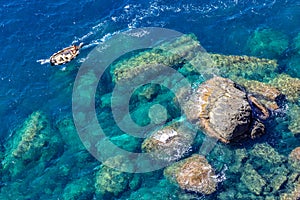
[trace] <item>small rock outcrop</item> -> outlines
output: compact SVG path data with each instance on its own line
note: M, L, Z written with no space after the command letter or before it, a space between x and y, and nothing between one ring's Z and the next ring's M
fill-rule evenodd
M175 161L181 158L185 155L191 150L193 142L195 136L193 132L188 130L186 126L185 128L180 122L176 122L171 125L167 126L152 133L149 137L145 139L142 145L143 152L151 153L152 156L158 159L165 161Z
M217 185L215 172L211 166L203 156L199 155L194 155L190 157L180 161L168 167L164 171L164 175L169 181L173 183L178 184L181 189L204 194L211 194L216 191L216 187Z

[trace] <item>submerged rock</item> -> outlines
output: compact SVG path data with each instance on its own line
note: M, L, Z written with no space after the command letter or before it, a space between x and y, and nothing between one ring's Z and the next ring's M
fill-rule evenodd
M60 152L61 145L63 147L60 137L52 133L49 122L45 115L42 112L36 111L29 116L26 120L21 128L16 131L6 145L5 153L5 157L3 161L2 160L3 169L9 173L12 177L16 176L20 174L28 167L32 167L37 163L44 164L44 165Z
M197 54L197 48L199 52L200 45L195 36L196 35L184 35L178 38L172 42L165 43L149 51L143 52L129 59L119 62L113 67L111 72L113 76L113 81L118 82L122 80L129 80L136 77L150 69L158 72L162 65L175 68L179 65L185 60L191 60Z
M234 159L233 165L231 165L230 169L229 167L230 172L235 173L237 173L241 171L243 164L248 157L246 149L236 149L235 152L233 159Z
M193 132L186 127L180 122L176 122L161 129L152 133L149 137L145 139L142 145L142 148L144 152L151 153L152 156L161 160L170 162L171 161L175 161L183 157L191 150L195 135Z
M288 104L288 110L287 114L289 118L289 121L288 128L296 137L300 136L300 107L296 104Z
M292 45L296 52L296 53L300 55L300 34L299 32L295 38L294 37L293 44Z
M74 151L78 151L86 149L85 148L80 139L78 134L74 123L72 119L73 118L65 118L60 120L59 120L56 125L57 128L60 133L61 137L68 149L73 149Z
M218 74L223 76L228 77L233 80L234 80L233 76L234 77L263 80L264 79L270 74L275 72L278 66L277 62L278 61L264 58L259 58L251 56L228 55L216 54L209 54L213 63L211 66L219 69Z
M68 183L65 187L64 190L63 195L62 195L64 200L79 200L92 199L94 194L93 180L90 179L90 177L85 177L78 179Z
M249 39L247 45L249 50L252 55L259 56L267 58L275 58L282 54L287 48L289 43L287 36L282 33L281 32L270 29L257 29Z
M199 155L194 155L190 157L173 164L164 170L164 176L171 182L179 185L180 188L186 190L206 194L211 194L216 191L217 182L215 172L211 166L203 156Z
M130 163L130 160L126 160L121 156L117 156L115 157L108 159L110 160L105 161L96 175L96 184L95 182L96 193L98 193L102 195L110 195L117 196L123 192L128 188L129 188L130 182L133 178L133 174L120 171L116 169L108 167L109 166L114 165L112 166L117 166L121 169L123 169L122 167L128 168L126 167L132 166L132 163Z
M188 98L189 98L184 106L184 110L189 120L194 123L202 127L207 135L214 137L226 143L243 138L248 137L252 117L251 108L247 100L246 93L238 89L231 80L219 77L214 77L199 86Z
M277 88L286 96L289 101L297 103L298 101L299 103L300 93L300 79L291 77L289 75L285 74L280 74L272 80L270 82L271 85Z
M210 75L212 74L228 76L229 74L232 76L256 79L263 79L271 73L275 72L278 66L277 61L268 59L248 56L214 54L205 52L200 45L200 44L195 35L190 34L188 35L184 35L178 38L174 42L165 43L149 51L142 52L128 59L121 60L112 67L111 72L114 82L116 83L122 80L124 81L131 80L148 71L160 71L162 65L177 69L181 68L180 71L188 74L186 75L195 74Z
M269 163L274 164L278 164L282 163L287 159L282 155L281 155L272 147L268 144L267 143L264 143L260 144L256 144L252 150L251 150L250 154L254 156L264 160L268 162Z
M266 182L260 174L258 174L256 170L249 164L248 164L244 167L244 171L243 172L240 180L242 181L250 191L257 195L260 195L263 189L263 188L266 184Z

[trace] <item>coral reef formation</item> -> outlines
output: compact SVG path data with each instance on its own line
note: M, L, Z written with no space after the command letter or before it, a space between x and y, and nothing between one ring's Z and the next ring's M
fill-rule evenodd
M282 33L281 32L270 29L257 29L249 39L247 45L248 48L251 54L256 56L268 58L275 58L282 54L287 48L289 43L287 36Z
M217 183L213 168L212 168L204 157L199 155L193 155L190 157L175 163L164 170L164 176L173 183L178 184L180 188L190 191L206 194L210 194L216 191L216 187Z

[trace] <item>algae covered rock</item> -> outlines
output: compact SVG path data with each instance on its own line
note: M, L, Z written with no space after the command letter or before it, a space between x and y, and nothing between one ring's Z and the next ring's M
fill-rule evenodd
M228 142L242 138L248 137L248 132L250 128L252 115L250 106L247 100L246 93L238 89L235 84L231 80L219 77L215 77L202 84L189 96L184 109L188 119L192 122L202 127L205 133L210 136L219 139L223 142L228 143Z
M289 75L285 74L280 74L272 80L270 82L271 85L277 88L285 95L286 95L288 100L292 102L299 102L300 94L300 79L291 77Z
M268 76L276 71L278 67L277 61L269 59L263 58L259 58L251 56L228 55L216 54L209 54L210 58L213 63L211 67L220 69L217 71L212 69L213 74L219 75L230 78L235 81L235 77L251 79L264 80Z
M80 179L78 179L71 182L67 184L65 188L64 187L63 198L65 200L79 200L92 199L94 194L93 180L89 177L83 177Z
M122 156L117 156L109 159L104 162L101 166L100 170L97 172L96 177L96 184L95 182L96 193L98 193L102 195L110 195L117 196L126 190L129 186L130 182L133 178L133 174L120 171L116 169L108 167L112 165L117 167L118 165L119 169L123 169L122 167L126 168L131 166L133 167L129 160L125 160Z
M200 155L194 155L190 157L173 164L164 170L164 176L173 183L178 184L180 188L186 190L206 194L211 194L216 191L217 182L216 181L216 176L214 170L204 157Z
M266 181L264 180L260 174L258 174L256 170L249 164L248 164L244 167L244 171L243 172L240 180L245 184L250 191L257 195L260 195L262 191L264 186L266 185Z
M296 136L300 136L300 107L298 105L294 104L288 104L288 109L287 114L289 118L289 120L288 129Z
M39 111L36 111L29 116L23 124L21 128L17 130L13 134L11 140L8 141L5 148L5 157L3 161L2 160L3 169L8 172L13 176L19 175L26 167L33 166L38 162L45 163L49 161L56 155L60 152L60 147L62 143L61 139L55 134L52 134L53 132L50 127L49 121L43 113Z
M214 54L205 52L194 34L188 34L180 37L173 41L164 43L148 51L145 51L126 59L121 60L112 67L111 72L114 82L117 83L121 81L126 81L135 79L140 76L145 80L145 75L149 75L154 72L159 74L162 65L176 69L186 75L199 74L210 77L212 74L226 76L226 77L234 75L235 76L254 79L263 79L270 74L275 72L278 66L277 61L264 58L260 58L248 56Z
M149 137L145 139L142 145L142 148L145 152L150 153L154 157L164 161L174 161L179 159L183 157L191 150L195 135L191 130L184 126L182 122L176 122L172 124L164 127L152 133Z
M178 189L177 187L171 184L166 179L162 179L157 183L156 181L155 184L149 185L145 184L145 186L139 188L138 190L131 193L129 198L126 199L130 200L159 200L174 199L178 199L177 197L178 195L176 194ZM147 177L146 175L145 179L149 179L151 177Z
M113 81L116 82L133 79L143 73L150 69L154 71L159 71L162 65L175 68L179 66L183 61L191 60L199 51L200 45L195 36L196 35L184 35L171 42L167 42L149 51L142 52L137 55L132 57L129 59L125 59L119 62L112 68L111 73L113 77Z
M267 143L264 143L260 144L256 144L252 150L251 150L250 154L256 157L264 160L268 162L268 163L275 164L279 164L285 161L287 159L282 155L281 155L272 147L268 144Z
M281 32L270 29L256 29L248 41L247 46L251 54L256 56L268 58L275 58L282 54L287 48L289 43L287 36L282 33Z
M80 139L78 134L74 123L72 119L73 118L64 118L60 120L59 120L56 125L57 128L60 133L62 139L67 147L67 148L72 149L77 151L85 149L85 148Z
M246 149L236 149L235 152L233 159L234 159L234 163L229 169L231 172L236 173L240 172L242 168L244 162L247 158L248 157Z

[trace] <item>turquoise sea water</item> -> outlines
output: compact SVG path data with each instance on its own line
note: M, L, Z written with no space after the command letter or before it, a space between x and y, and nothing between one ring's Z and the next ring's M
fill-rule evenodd
M182 191L164 179L161 171L138 175L120 175L119 181L121 186L116 186L115 191L125 185L124 189L116 195L110 193L101 195L95 193L95 177L100 169L101 163L92 157L83 147L72 124L72 88L78 69L91 49L117 32L143 27L161 27L175 30L186 34L193 33L208 52L230 55L252 55L277 59L279 64L279 73L286 73L295 78L300 78L300 60L295 43L297 35L300 31L300 2L296 0L257 0L235 1L231 0L191 1L167 1L162 0L144 1L96 1L88 0L79 2L67 0L45 2L41 1L14 1L0 3L0 43L2 47L0 58L0 117L1 160L5 160L5 150L28 116L38 110L44 113L49 120L46 127L51 128L50 135L46 134L49 148L43 148L43 152L37 153L35 158L27 158L28 165L24 169L14 166L22 172L14 177L1 168L0 199L194 199L227 199L238 198L236 191L246 195L242 199L260 199L260 196L251 196L248 189L239 184L240 174L236 174L225 169L235 164L231 158L235 156L236 148L245 148L249 153L256 143L266 142L283 155L287 157L291 150L300 145L298 139L294 137L288 128L289 118L283 113L278 114L278 117L267 124L267 135L255 141L247 141L240 147L218 144L215 150L207 158L220 176L217 192L209 196ZM288 44L280 54L249 48L248 41L256 31L266 29L281 33L280 38L284 38ZM66 70L41 64L36 60L47 58L60 49L80 41L87 44L76 59L66 65ZM112 115L103 113L98 116L99 121L105 125L111 137L119 135L118 128L110 129L109 125L114 125ZM137 147L142 141L115 137L114 140L127 150L140 151ZM261 174L268 173L270 166L262 167L253 158L249 158L255 169ZM280 188L279 192L264 191L262 199L272 195L278 199L280 193L287 192L289 188ZM112 83L104 81L100 94L110 91ZM133 118L137 121L144 117L143 112L135 113ZM96 101L96 105L104 104L100 97ZM165 91L165 87L158 92L162 95ZM148 124L147 120L141 121L141 125ZM175 110L172 117L176 118L178 114ZM170 109L178 109L168 105ZM299 106L299 100L294 104ZM132 181L126 184L127 179ZM277 165L273 168L279 170Z

